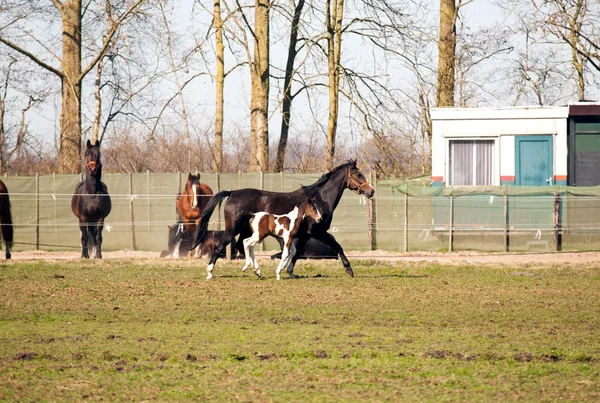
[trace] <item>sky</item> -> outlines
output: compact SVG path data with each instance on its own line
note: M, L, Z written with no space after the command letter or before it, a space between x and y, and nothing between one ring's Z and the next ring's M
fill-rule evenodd
M206 38L206 31L210 21L210 13L201 11L196 3L196 12L192 12L194 0L180 0L173 3L169 10L169 18L176 40L176 48L189 49L196 40ZM245 129L249 128L249 111L250 89L248 69L244 67L237 70L228 77L225 84L226 119L226 131L233 133L238 128ZM208 74L195 79L184 91L186 104L191 120L203 130L210 129L214 115L214 82ZM39 138L51 145L57 138L59 129L58 118L60 113L59 84L57 78L51 77L38 85L49 85L56 90L56 96L49 98L43 105L28 112L28 128ZM325 95L309 99L305 96L298 97L294 102L292 119L293 133L317 132L324 136L316 122L326 125L327 100ZM462 9L462 21L473 29L488 26L503 19L501 10L489 0L474 0ZM343 40L346 62L366 71L372 70L373 61L380 61L381 55L373 52L360 42L348 37ZM271 62L275 66L284 67L287 52L287 27L277 22L272 30ZM271 112L270 127L271 143L276 142L279 135L281 120L278 101L279 94L273 81L271 93ZM348 117L348 104L344 103L341 108L338 133L342 136L351 132L357 134L346 139L351 142L358 142L362 141L361 130L352 125ZM399 86L409 86L412 78L399 63L390 63L385 73L389 75L390 83ZM84 116L91 116L93 109L93 93L91 85L96 71L92 71L85 80L84 93ZM32 31L39 33L42 38L45 32L60 32L59 25L43 22L31 27ZM175 86L167 80L157 90L163 100L172 96L175 92ZM438 2L434 1L430 3L431 24L436 24ZM190 70L201 71L205 66L191 65ZM21 96L16 105L26 100ZM271 74L280 73L272 67ZM91 136L91 132L85 132L84 137ZM228 66L232 63L233 58L228 58ZM166 66L168 60L159 61ZM211 2L206 2L208 7L212 7ZM176 99L172 105L179 104ZM59 65L53 60L54 67ZM15 106L14 111L21 110ZM316 111L317 117L312 115Z

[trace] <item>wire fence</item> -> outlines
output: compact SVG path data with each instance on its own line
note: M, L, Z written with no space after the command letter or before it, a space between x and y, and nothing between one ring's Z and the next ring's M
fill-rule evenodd
M600 197L557 194L528 196L524 195L497 197L489 195L433 196L411 196L396 189L404 181L400 179L373 181L376 189L375 198L368 200L349 191L345 192L335 212L330 231L346 250L381 250L393 252L463 250L497 251L566 250L590 250L600 248ZM108 187L113 207L105 222L103 250L129 250L160 251L167 248L168 226L176 223L176 197L185 184L187 173L105 174L103 180ZM81 179L81 175L51 175L30 177L3 177L10 194L15 232L15 250L71 250L81 248L78 221L71 211L71 198L76 185ZM316 181L320 175L275 174L202 174L201 181L211 186L214 192L251 187L274 191L291 191ZM224 229L223 217L221 211L212 216L211 229ZM264 249L279 249L275 239L266 239Z

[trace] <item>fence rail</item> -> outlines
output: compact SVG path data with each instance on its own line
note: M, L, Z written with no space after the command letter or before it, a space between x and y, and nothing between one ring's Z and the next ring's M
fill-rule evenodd
M411 196L396 190L403 180L380 180L375 183L376 196L369 200L346 190L335 213L330 231L346 250L382 250L391 252L457 250L508 251L543 250L587 250L600 248L600 197L556 193L547 195L491 197L487 195L435 196ZM106 220L103 249L108 250L135 249L153 251L167 249L167 226L176 223L175 200L187 174L182 173L106 174L103 178L109 190L114 208ZM79 248L79 225L70 208L70 199L81 175L36 176L32 177L3 177L10 193L15 231L15 249L71 250ZM202 174L202 181L212 187L214 191L252 187L275 191L291 191L316 181L320 175L256 174ZM212 226L215 230L223 227L222 211L213 215ZM265 249L277 249L276 241L267 239Z

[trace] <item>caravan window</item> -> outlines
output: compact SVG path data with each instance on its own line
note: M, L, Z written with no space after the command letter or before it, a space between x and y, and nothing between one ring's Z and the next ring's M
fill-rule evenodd
M449 140L449 185L457 186L466 185L495 185L495 140Z

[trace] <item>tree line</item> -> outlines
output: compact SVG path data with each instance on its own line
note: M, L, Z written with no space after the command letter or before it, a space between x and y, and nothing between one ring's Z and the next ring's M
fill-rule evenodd
M437 5L423 0L295 0L286 3L275 0L187 0L0 0L0 172L15 174L80 172L82 139L101 140L108 172L173 171L255 172L322 171L351 156L382 176L409 176L429 173L431 136L430 106L549 105L597 97L600 66L599 0L510 0L499 3L485 0L441 0Z

